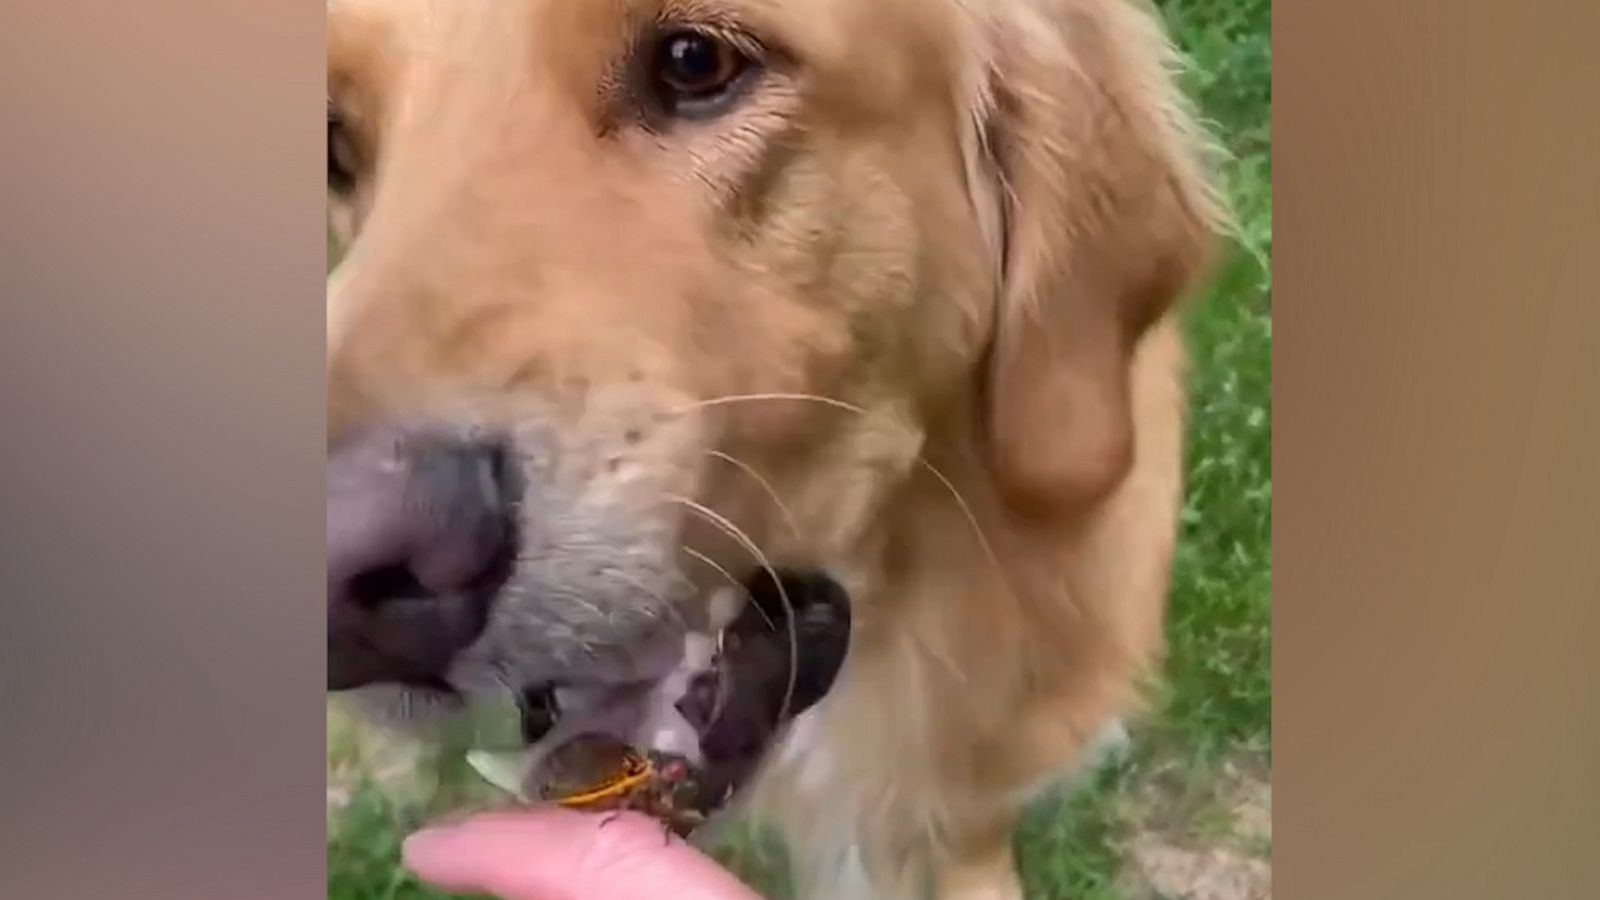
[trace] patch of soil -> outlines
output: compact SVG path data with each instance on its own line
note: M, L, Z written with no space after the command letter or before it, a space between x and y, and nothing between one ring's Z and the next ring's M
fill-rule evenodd
M1168 845L1147 836L1140 836L1130 849L1130 864L1135 871L1128 896L1145 900L1271 900L1271 872L1269 863L1229 850L1192 851Z
M1270 773L1264 765L1242 761L1225 765L1220 777L1203 788L1176 787L1176 779L1163 779L1159 773L1148 781L1127 847L1126 895L1134 900L1271 900L1271 796Z

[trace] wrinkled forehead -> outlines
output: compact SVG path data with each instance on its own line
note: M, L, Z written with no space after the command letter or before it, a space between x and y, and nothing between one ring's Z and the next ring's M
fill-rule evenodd
M952 74L974 51L975 9L989 4L953 0L327 0L330 80L389 78L421 64L505 80L522 78L569 90L586 91L607 78L614 63L653 27L685 25L732 29L752 36L804 75L809 86L843 114L855 109L889 109L913 99L915 91L946 88Z

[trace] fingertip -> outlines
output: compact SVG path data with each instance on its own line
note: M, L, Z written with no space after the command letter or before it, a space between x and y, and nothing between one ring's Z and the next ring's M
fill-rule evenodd
M423 881L448 890L489 890L509 873L522 874L529 868L524 863L553 848L551 823L543 812L511 813L484 813L467 819L435 825L410 834L401 845L402 865Z
M420 867L424 869L431 868L434 860L448 853L448 846L454 833L455 826L448 825L429 828L412 834L405 838L401 847L401 859L404 866L414 871Z
M659 822L632 812L609 818L557 810L541 810L512 813L488 813L465 821L423 829L406 838L401 850L404 866L423 881L451 892L488 892L510 900L550 900L577 896L593 900L646 897L754 898L731 875L684 842L665 839Z
M421 880L436 887L454 891L479 890L483 887L473 870L474 860L461 851L470 849L470 841L461 840L461 825L447 825L428 829L412 834L401 845L401 859L403 867Z

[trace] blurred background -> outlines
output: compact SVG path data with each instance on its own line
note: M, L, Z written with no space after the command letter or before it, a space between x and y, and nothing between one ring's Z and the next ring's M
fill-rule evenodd
M1136 728L1131 745L1074 795L1043 801L1031 814L1017 847L1030 898L1045 900L1259 900L1270 897L1271 811L1271 234L1271 13L1269 0L1159 0L1171 34L1192 63L1184 83L1229 154L1222 176L1238 219L1238 234L1212 282L1194 299L1186 317L1194 361L1186 504L1168 627L1169 653L1154 714ZM360 782L369 760L358 760L336 722L330 718L328 882L329 900L423 900L442 896L416 885L397 866L403 818L390 802ZM729 865L775 896L781 891L781 865L753 843L726 849Z

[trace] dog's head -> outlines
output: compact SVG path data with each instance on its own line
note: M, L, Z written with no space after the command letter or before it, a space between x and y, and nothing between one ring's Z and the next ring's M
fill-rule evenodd
M768 564L843 569L880 567L894 540L876 525L934 442L971 449L982 486L1017 516L1051 516L1092 503L1120 480L1132 452L1126 374L1135 343L1196 275L1213 216L1192 137L1163 67L1167 49L1147 10L1113 0L329 0L328 175L333 228L345 251L328 293L330 687L416 698L454 699L538 684L650 680L672 665L686 631L714 627L713 589Z

